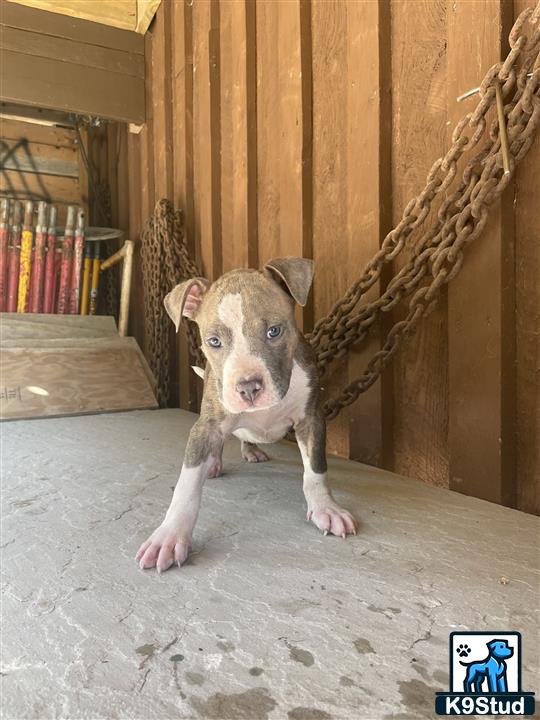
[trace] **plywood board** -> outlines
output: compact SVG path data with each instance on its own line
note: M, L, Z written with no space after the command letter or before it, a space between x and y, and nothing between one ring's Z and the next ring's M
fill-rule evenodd
M4 345L0 362L2 385L0 389L0 419L30 418L115 411L157 407L143 358L133 338L119 338L115 341L90 339L73 341L53 340L21 340L14 343L7 341Z
M8 0L28 7L76 18L95 22L117 28L129 30L135 30L137 23L137 0L123 0L115 2L107 2L103 0Z
M88 338L109 337L118 338L118 332L114 318L109 316L92 316L40 314L0 313L0 342L32 339L37 340L60 338Z

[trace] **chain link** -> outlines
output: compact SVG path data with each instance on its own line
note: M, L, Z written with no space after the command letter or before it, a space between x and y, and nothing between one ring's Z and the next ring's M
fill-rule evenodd
M189 256L181 211L175 211L171 203L163 199L156 203L153 215L147 220L141 236L141 259L144 295L144 314L146 345L146 356L156 380L158 402L162 407L167 405L170 389L170 374L169 341L171 324L163 305L163 295L164 289L170 290L177 284L189 278L201 275L199 269ZM197 331L193 323L184 318L184 326L186 331L191 356L196 364L204 366L204 357L200 349Z
M425 188L407 206L397 227L387 235L379 251L365 269L361 277L317 324L309 337L321 374L331 361L344 355L349 347L363 341L382 312L388 312L404 298L409 298L407 316L391 328L382 347L368 363L362 375L345 387L339 395L325 403L326 418L331 419L373 385L398 349L403 339L412 333L420 320L432 310L443 287L455 277L461 268L466 247L480 235L487 221L489 207L498 199L513 177L516 165L530 148L540 121L540 70L537 66L540 47L540 29L533 28L530 37L524 34L525 23L534 15L532 7L520 14L510 34L510 52L505 61L494 65L487 73L480 87L480 97L477 107L457 124L452 137L452 146L443 158L436 161L428 174ZM460 183L452 194L442 200L434 226L418 241L409 260L394 277L378 299L354 313L355 306L380 275L385 264L393 260L403 248L409 235L425 221L436 196L446 192L457 175L457 165L463 154L476 148L487 132L489 143L477 151L462 170ZM495 102L495 82L501 82L510 152L510 173L504 173L501 154L500 133L497 119L489 123L486 117ZM540 16L540 2L534 13Z

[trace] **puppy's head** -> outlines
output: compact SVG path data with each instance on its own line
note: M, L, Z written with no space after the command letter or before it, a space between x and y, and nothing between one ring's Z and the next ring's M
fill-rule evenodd
M295 302L305 306L313 274L313 261L299 258L278 258L267 263L262 271L240 269L229 272L212 284L204 278L194 278L178 285L164 299L165 308L178 329L182 315L198 323L202 341L202 349L215 375L221 402L229 413L251 412L268 408L279 402L286 395L290 382L294 355L298 342L298 333L294 312Z

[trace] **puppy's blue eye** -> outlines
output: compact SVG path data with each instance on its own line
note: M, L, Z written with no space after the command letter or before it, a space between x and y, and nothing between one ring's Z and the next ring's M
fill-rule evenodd
M281 326L277 325L275 326L271 326L267 331L267 337L271 339L277 338L280 334L281 334L282 330Z
M218 348L222 346L222 344L221 340L217 337L212 337L208 338L207 343L208 345L214 348Z

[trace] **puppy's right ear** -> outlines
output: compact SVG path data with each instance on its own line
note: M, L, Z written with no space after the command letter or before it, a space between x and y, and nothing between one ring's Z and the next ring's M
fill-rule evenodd
M164 305L167 312L173 321L178 332L182 316L195 319L204 295L211 283L206 278L192 278L179 284L170 292L164 297Z

